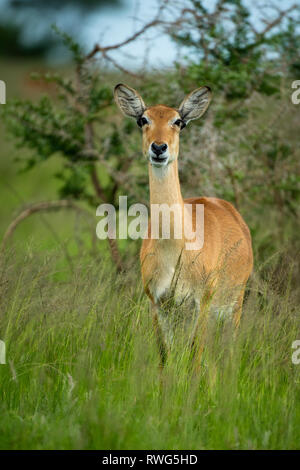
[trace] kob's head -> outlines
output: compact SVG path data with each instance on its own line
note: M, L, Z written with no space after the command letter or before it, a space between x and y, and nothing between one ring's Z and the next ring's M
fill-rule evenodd
M204 86L193 91L182 102L178 109L176 109L163 105L158 105L147 107L142 98L135 90L123 84L119 84L115 87L114 94L116 103L124 114L136 120L143 133L143 153L149 160L152 165L159 167L166 166L177 158L179 150L179 136L180 132L186 125L191 120L200 118L204 113L208 107L211 99L211 91L209 87Z

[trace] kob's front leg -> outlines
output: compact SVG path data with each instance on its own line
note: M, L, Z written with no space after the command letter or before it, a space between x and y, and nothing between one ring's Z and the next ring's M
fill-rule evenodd
M153 324L155 332L157 344L159 349L160 359L160 367L163 368L167 360L168 352L165 340L162 329L159 322L159 318L158 311L159 307L155 304L151 302L151 309Z

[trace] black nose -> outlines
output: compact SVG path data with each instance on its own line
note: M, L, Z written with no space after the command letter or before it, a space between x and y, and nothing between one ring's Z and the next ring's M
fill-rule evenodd
M159 145L154 142L153 142L151 146L151 150L158 156L165 152L167 149L167 144L163 144Z

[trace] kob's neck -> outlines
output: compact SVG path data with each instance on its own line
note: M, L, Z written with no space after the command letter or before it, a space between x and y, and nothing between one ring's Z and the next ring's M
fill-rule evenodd
M155 167L149 164L149 175L150 197L150 204L169 204L167 205L178 204L183 205L183 201L181 193L179 178L178 174L178 170L177 159L165 167Z
M165 167L159 168L153 166L149 164L150 201L151 221L151 226L152 234L157 233L153 238L159 238L163 241L159 243L167 243L167 246L171 246L168 241L164 242L164 239L170 240L171 239L175 241L176 245L182 244L183 240L183 201L181 193L178 173L177 160ZM165 227L165 233L163 227Z

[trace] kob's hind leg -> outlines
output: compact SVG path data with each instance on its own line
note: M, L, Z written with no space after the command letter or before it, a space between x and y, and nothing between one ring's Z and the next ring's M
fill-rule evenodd
M235 306L233 317L234 324L236 329L238 328L240 323L242 312L243 302L245 290L245 286L239 295Z

